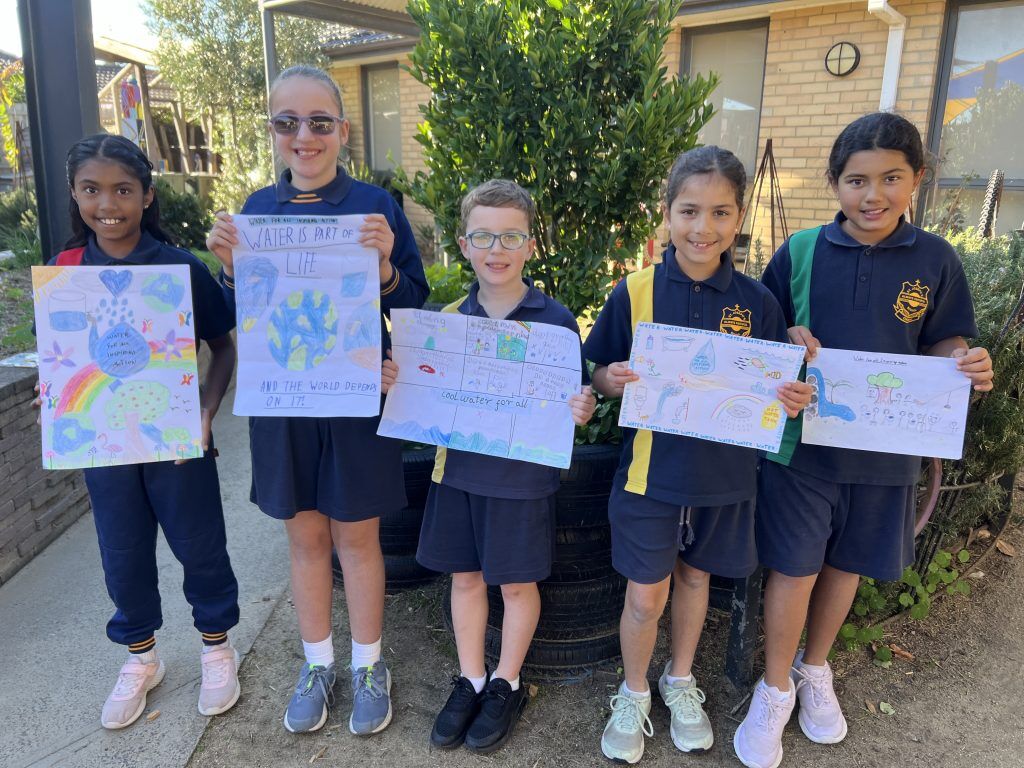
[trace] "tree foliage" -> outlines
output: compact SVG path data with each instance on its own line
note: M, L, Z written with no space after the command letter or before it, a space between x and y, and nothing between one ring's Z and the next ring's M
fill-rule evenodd
M513 179L531 191L537 204L537 255L529 269L549 293L578 315L599 305L628 260L635 258L660 219L659 188L675 155L695 145L697 132L712 114L707 99L714 81L666 78L662 57L678 0L412 0L409 10L422 32L411 58L410 74L433 91L417 133L429 172L398 176L404 191L436 216L446 250L456 253L460 199L469 187L494 176Z
M3 141L3 151L9 166L17 173L21 171L21 160L16 142L15 127L10 112L12 105L25 101L25 80L22 62L18 59L0 70L0 135Z
M156 53L157 63L165 79L178 93L186 110L193 115L211 110L214 118L213 150L222 156L221 177L213 192L215 206L236 211L252 190L271 181L273 177L272 162L266 130L267 109L261 21L258 3L253 0L146 0L144 6L151 29L160 41ZM319 41L320 22L277 16L275 29L281 68L295 63L324 64Z

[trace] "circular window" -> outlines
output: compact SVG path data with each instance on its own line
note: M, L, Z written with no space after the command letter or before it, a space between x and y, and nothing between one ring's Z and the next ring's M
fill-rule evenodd
M825 68L831 74L838 77L849 75L856 69L860 61L860 50L851 42L838 42L830 48L825 57Z

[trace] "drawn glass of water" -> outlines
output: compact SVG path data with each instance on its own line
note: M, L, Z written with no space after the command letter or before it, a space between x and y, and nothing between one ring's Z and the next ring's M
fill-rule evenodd
M51 326L54 330L66 332L83 330L87 327L86 306L86 294L76 290L63 289L54 291L49 298L49 317Z

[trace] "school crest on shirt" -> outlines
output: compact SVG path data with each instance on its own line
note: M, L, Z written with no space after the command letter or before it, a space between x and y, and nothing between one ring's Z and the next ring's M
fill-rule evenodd
M722 317L720 323L720 332L735 335L747 337L751 336L751 310L747 309L741 309L737 303L733 308L725 307L722 312Z
M913 282L903 281L901 290L893 307L895 315L902 322L908 324L918 321L924 316L928 307L928 295L930 291L930 286L921 286L920 279Z

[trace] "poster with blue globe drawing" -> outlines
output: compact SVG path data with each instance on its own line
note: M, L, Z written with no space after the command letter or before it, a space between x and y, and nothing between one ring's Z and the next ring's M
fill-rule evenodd
M388 393L378 431L379 435L563 468L570 465L574 430L568 399L580 389L581 369L580 340L575 332L559 326L408 309L392 310L392 355L399 368L397 382Z
M234 410L235 415L332 417L343 416L374 416L380 412L381 362L381 322L377 252L357 243L364 216L323 217L235 215L239 244L233 251L239 362Z
M803 347L724 333L650 323L637 323L631 349L630 366L640 379L626 385L620 411L619 426L663 432L774 452L778 450L787 417L776 396L777 386L798 378L804 353Z
M802 443L880 452L951 459L961 459L971 387L968 377L957 370L954 359L919 355L903 355L828 349L820 349L815 358L807 364L806 379L815 389L811 403L804 411Z
M119 267L31 267L39 359L40 413L43 466L48 469L88 468L202 457L200 411L190 275L188 265L127 266Z

